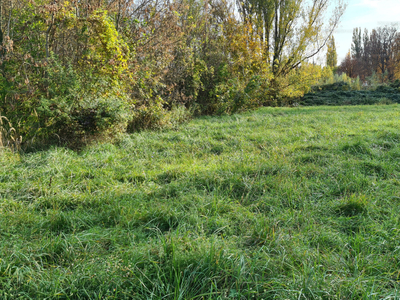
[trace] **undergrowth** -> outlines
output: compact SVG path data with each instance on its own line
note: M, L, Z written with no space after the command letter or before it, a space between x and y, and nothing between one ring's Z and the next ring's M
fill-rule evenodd
M397 81L389 85L380 85L373 89L366 88L362 90L354 90L351 85L346 82L337 82L329 84L314 86L312 90L299 99L298 103L305 106L310 106L327 105L331 106L346 105L385 105L397 103L400 103L400 97L399 82Z

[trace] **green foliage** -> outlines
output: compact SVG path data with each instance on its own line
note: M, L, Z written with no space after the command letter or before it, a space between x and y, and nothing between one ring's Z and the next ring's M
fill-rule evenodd
M396 103L391 100L385 97L381 97L383 98L380 98L378 102L375 103L378 105L391 105Z
M118 34L114 24L105 11L100 9L87 11L84 17L78 17L81 7L75 6L71 3L62 1L58 4L42 3L29 4L22 12L15 11L16 20L13 24L16 38L3 54L2 71L5 76L2 77L3 94L0 105L0 111L9 118L17 133L24 138L25 146L59 143L80 146L93 137L112 135L125 131L127 123L131 117L132 101L127 97L125 77L128 82L131 77L127 72L127 62L131 57L128 47ZM25 38L19 39L19 35L29 37L29 44ZM69 39L70 45L65 45L65 39ZM77 33L71 37L70 32ZM67 47L71 53L66 53Z
M362 54L363 48L362 50L362 45L361 28L354 28L353 31L352 41L351 50L351 54L354 58L359 59L360 59Z
M326 65L331 68L333 68L337 67L337 55L334 37L333 34L329 39L327 44L327 48L326 61Z
M102 134L114 134L125 131L126 125L131 116L130 109L125 95L118 86L112 87L107 80L100 78L89 73L78 75L71 65L62 66L53 55L44 68L45 77L40 82L45 88L42 93L37 93L35 98L28 99L23 102L15 102L16 107L12 110L5 108L4 110L14 122L18 122L19 126L16 130L18 134L26 138L27 142L26 146L33 146L52 140L64 144L69 144L74 147L84 144L84 140L91 136L98 136ZM90 81L90 89L85 88Z
M153 101L145 105L140 106L136 108L132 119L129 123L128 128L128 132L132 132L137 131L144 129L152 129L164 127L163 126L164 121L167 111L163 109L163 102L161 98L155 100L157 101Z
M113 84L119 84L118 80L127 68L127 62L130 57L130 50L127 44L120 37L111 18L108 16L108 12L104 10L96 10L85 22L83 25L83 34L89 38L89 45L85 59L86 64L81 67L92 69L99 73L100 76L114 79Z
M353 93L347 92L341 92L337 93L325 93L314 96L315 95L306 95L300 99L299 103L306 106L325 105L333 106L348 105L369 105L376 104L379 99L371 98L366 96L362 94L361 95Z
M356 90L357 91L361 90L361 85L360 78L358 75L355 80L352 80L351 85L352 90Z
M0 53L0 112L8 118L15 128L16 136L22 136L25 146L58 143L75 147L88 141L143 129L174 126L191 115L230 114L267 105L291 105L292 98L303 96L323 75L320 67L306 63L305 55L317 38L321 23L317 24L328 4L323 1L316 1L317 10L297 1L277 4L270 1L271 14L263 16L270 21L278 22L273 16L280 8L285 17L274 25L289 29L274 38L279 49L272 53L272 41L265 40L259 29L271 30L271 22L262 26L260 11L251 11L247 16L242 6L243 19L238 18L236 9L231 3L220 0L205 1L191 0L176 2L132 1L107 3L103 1L37 1L24 0L2 4L0 26L2 47ZM340 19L344 7L339 7L334 16L335 23ZM293 50L280 42L287 39L294 43ZM295 32L303 32L301 36L295 39ZM287 25L296 20L296 28ZM188 110L182 114L183 106Z
M360 91L352 89L350 84L343 82L337 82L337 83L318 86L313 87L313 90L300 98L299 103L303 105L363 105L400 103L400 94L396 89L391 89L382 91L378 89L374 91L366 90L360 90Z
M369 89L374 90L378 88L384 81L381 75L376 73L377 72L372 72L371 76L366 77L365 80L367 84Z
M389 104L400 103L400 94L397 87L398 83L394 82L388 85L384 84L379 84L376 80L376 76L371 77L362 87L359 77L352 79L348 77L345 73L338 75L327 71L323 71L327 75L323 75L318 84L313 86L309 93L307 93L299 99L299 103L303 105L354 105Z

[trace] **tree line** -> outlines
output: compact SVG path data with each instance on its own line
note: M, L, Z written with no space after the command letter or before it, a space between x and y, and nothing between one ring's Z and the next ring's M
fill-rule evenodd
M329 25L325 27L330 1L326 0L246 0L233 3L220 0L0 0L0 112L2 120L2 139L23 137L30 144L46 142L79 143L91 137L113 136L121 132L178 124L190 115L231 113L264 105L281 105L289 102L292 97L302 95L327 72L307 61L323 49L337 26L345 7L341 2L333 8Z
M385 26L374 29L370 32L366 29L362 32L361 28L354 28L353 33L351 49L339 66L339 71L344 72L349 76L353 78L359 77L363 81L368 77L374 76L378 78L380 82L386 82L393 81L400 78L400 33L395 26Z

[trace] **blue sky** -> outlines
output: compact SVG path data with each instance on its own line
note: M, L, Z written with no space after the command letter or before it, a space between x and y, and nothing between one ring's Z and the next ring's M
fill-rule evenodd
M366 27L370 33L372 29L388 25L398 25L397 29L400 29L400 0L348 0L348 5L341 22L334 34L335 38L339 64L351 47L353 27L361 27L363 32Z

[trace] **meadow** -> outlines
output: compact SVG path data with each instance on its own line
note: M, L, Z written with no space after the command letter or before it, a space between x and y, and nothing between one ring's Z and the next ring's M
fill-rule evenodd
M104 143L87 147L78 152L59 147L28 153L12 153L4 148L0 154L0 299L330 299L400 299L400 105L270 108L228 116L198 118L174 130L144 131L125 136L116 144Z

